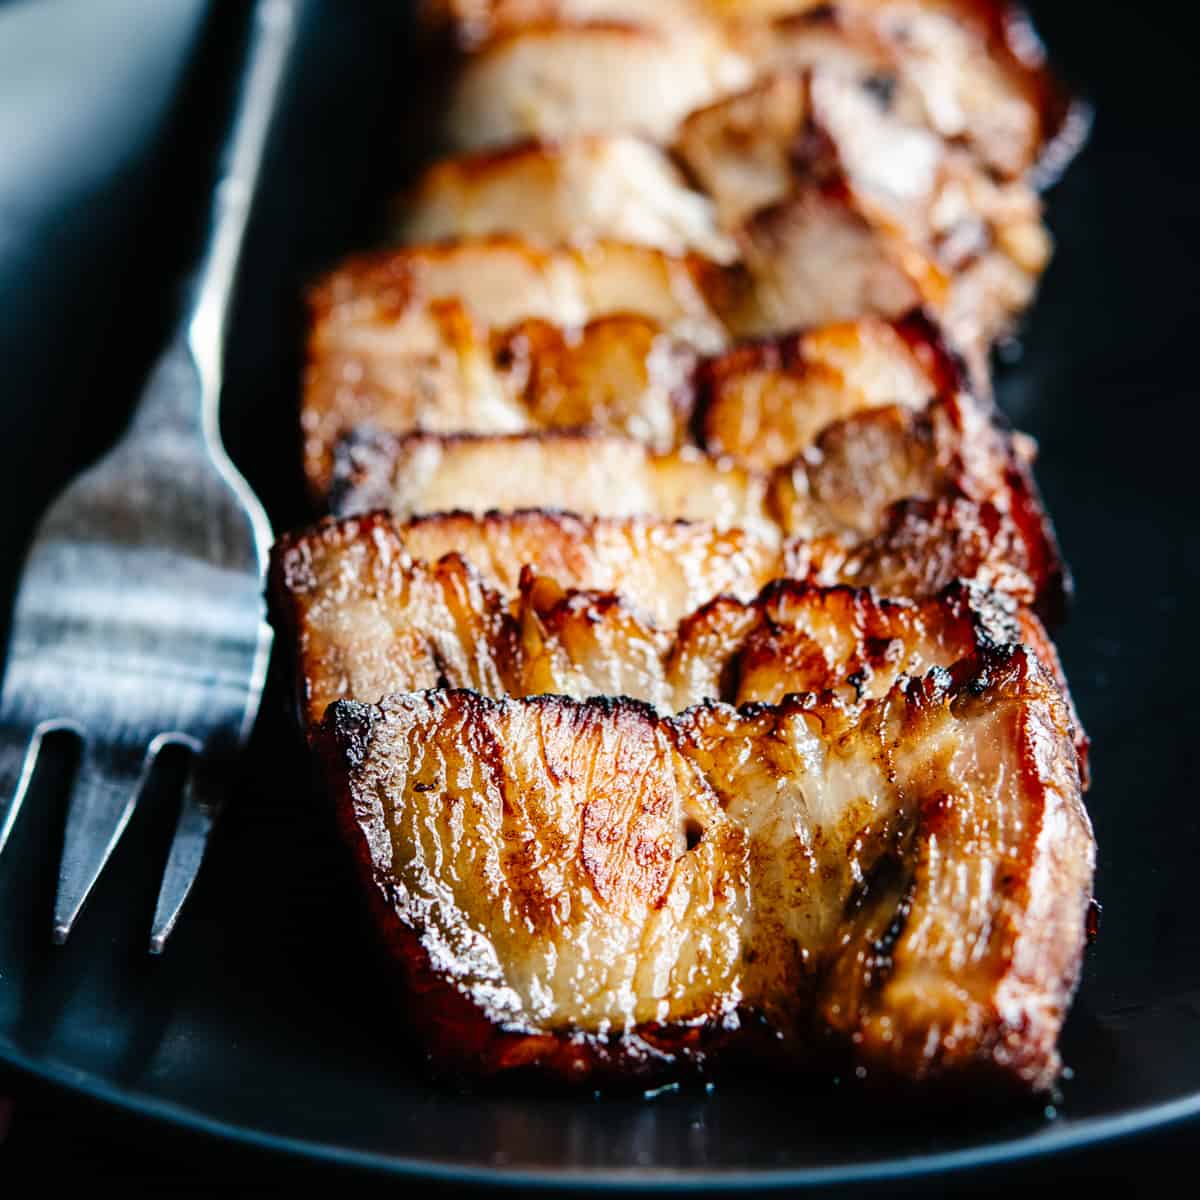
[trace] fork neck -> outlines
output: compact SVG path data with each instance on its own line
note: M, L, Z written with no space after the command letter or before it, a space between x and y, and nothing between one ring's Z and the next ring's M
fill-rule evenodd
M149 385L134 417L134 427L183 428L199 425L212 447L220 446L218 410L222 382L225 334L246 230L264 156L269 128L279 102L285 67L294 37L299 0L258 0L255 8L230 131L221 156L221 166L202 252L186 289L187 300L176 331L156 371L166 386ZM194 371L200 386L178 386L183 370Z

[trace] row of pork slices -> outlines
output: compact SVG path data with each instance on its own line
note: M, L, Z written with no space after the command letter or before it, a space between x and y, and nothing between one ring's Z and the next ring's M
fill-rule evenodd
M997 418L986 381L988 350L1028 302L1050 251L1033 182L1072 122L1025 26L996 5L965 0L756 0L442 0L425 15L463 47L442 109L448 149L396 207L397 246L349 260L314 288L303 416L307 484L333 518L279 542L272 567L273 616L294 649L301 710L386 949L401 974L409 1025L433 1067L466 1076L530 1073L580 1084L656 1083L755 1061L809 1070L848 1060L874 1080L1044 1090L1061 1067L1055 1044L1079 974L1095 849L1082 799L1087 748L1042 620L1060 616L1067 578L1031 476L1032 445Z

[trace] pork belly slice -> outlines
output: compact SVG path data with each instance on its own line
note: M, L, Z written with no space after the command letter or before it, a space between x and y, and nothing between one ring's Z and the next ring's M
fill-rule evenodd
M314 498L323 502L332 482L333 450L340 436L361 425L402 434L411 431L501 433L571 427L625 435L665 452L690 441L699 363L706 354L722 354L742 309L750 312L752 326L764 323L744 294L750 283L740 270L725 271L694 257L677 258L646 248L603 243L587 250L543 251L517 239L490 238L363 256L332 273L311 295L312 318L302 409L306 475ZM751 348L716 360L699 389L712 392L708 376L723 381L703 435L749 462L780 442L801 449L793 424L809 432L868 403L911 402L944 387L967 385L944 379L946 352L928 321L905 315L891 332L875 317L798 334L772 358ZM752 450L750 435L734 437L728 422L749 421L750 392L761 391L760 447Z
M327 519L309 530L282 538L273 551L272 595L287 600L276 608L288 628L299 628L291 616L295 605L322 604L335 616L344 603L356 609L358 600L395 593L412 560L434 565L451 555L469 563L483 586L510 599L520 594L529 568L569 590L619 594L646 619L661 627L671 627L719 595L751 600L768 582L785 574L781 549L739 529L719 531L710 524L640 518L585 518L563 512L525 511L470 516L464 513L442 514L399 523L382 511L340 520ZM382 644L391 636L381 625Z
M312 729L335 699L375 701L391 693L437 688L468 688L490 697L561 694L576 698L620 694L650 703L663 713L677 712L706 700L777 703L790 693L835 691L848 701L882 697L901 675L919 676L997 646L1020 642L1030 645L1068 692L1053 648L1037 617L959 583L926 600L885 600L866 590L775 580L751 599L727 594L706 600L674 624L659 624L649 615L648 594L624 574L616 580L629 591L578 588L578 571L560 580L547 572L547 554L533 554L521 564L515 590L483 576L460 551L429 560L412 557L403 528L375 515L317 527L282 539L273 552L271 574L272 611L285 644L292 646L301 722ZM1081 761L1086 759L1087 741L1079 733Z
M525 27L495 38L464 60L452 87L445 122L445 137L452 149L467 151L532 139L556 139L580 133L631 133L666 142L684 114L751 80L751 65L720 31L694 22L666 29L625 22L547 23Z
M674 257L648 248L606 242L579 249L543 250L518 238L493 237L375 253L352 259L327 276L309 295L311 318L302 410L305 472L315 497L323 497L330 484L333 445L345 430L365 421L388 429L507 431L585 423L627 432L665 448L675 443L681 421L680 400L696 353L718 350L728 344L722 313L730 282L715 266L695 257Z
M610 517L642 515L671 520L709 521L719 528L744 528L769 544L792 538L794 558L825 583L861 581L877 585L886 594L931 595L956 578L976 579L1057 620L1063 607L1068 578L1028 467L1012 441L970 397L948 394L916 412L898 404L870 408L827 425L804 454L767 474L689 449L659 455L631 440L586 433L495 435L391 435L363 428L339 443L330 505L340 517L386 507L401 520L422 513L457 510L478 515L493 510L539 508ZM929 514L922 524L908 520L913 511Z
M501 233L515 234L544 244L585 243L601 239L651 246L675 254L698 253L718 262L729 262L737 255L733 240L717 227L713 206L706 196L690 188L670 159L654 144L632 136L589 134L552 142L532 142L445 159L428 168L397 208L397 240L414 243Z
M943 139L964 144L993 174L1010 179L1030 174L1048 180L1060 172L1080 145L1087 126L1085 112L1049 70L1044 49L1021 6L1001 0L846 0L833 4L803 0L667 0L649 4L636 0L435 0L424 7L434 23L452 31L460 45L477 46L536 27L622 21L651 27L668 37L681 30L704 30L710 39L722 39L760 75L764 70L832 64L857 72L882 94L899 98ZM613 106L603 128L620 130L624 109ZM537 114L536 99L528 106Z
M591 516L625 517L646 515L675 520L709 521L719 529L741 527L768 541L779 541L780 525L768 506L768 478L689 448L658 455L632 439L559 431L534 435L412 434L399 437L363 429L338 444L331 510L341 516L387 507L400 520L421 514L456 511L480 514L493 510L556 509Z
M947 347L936 327L923 315L915 312L893 322L868 317L747 343L701 361L697 376L693 423L698 443L711 454L728 456L746 466L765 471L790 462L814 445L822 432L836 422L876 408L895 406L914 412L924 410L937 396L970 390L964 368Z
M436 1070L470 1078L524 1071L581 1085L661 1082L751 1061L782 1070L816 1070L844 1056L875 1078L1002 1090L1044 1091L1060 1072L1056 1042L1079 972L1093 872L1094 842L1082 803L1068 713L1053 683L1029 650L1016 648L896 686L885 698L854 707L808 697L740 710L713 704L667 719L632 701L544 698L492 700L461 690L392 696L376 706L341 700L330 707L316 739L341 827L370 910L408 1000L402 1017Z
M1059 171L1078 148L1087 124L1082 110L1048 68L1044 50L1023 9L1005 0L843 0L833 5L768 2L738 9L741 18L768 18L767 31L748 53L772 68L830 63L851 64L855 56L871 71L876 92L920 111L921 120L944 140L964 145L993 175L1010 179Z
M734 703L777 702L790 693L840 690L846 698L879 698L903 674L922 675L933 666L949 666L988 647L1028 640L1040 649L1047 639L1034 617L1025 628L993 598L956 584L927 601L879 600L870 591L775 580L751 599L715 596L671 626L657 625L640 607L641 596L568 587L547 572L538 555L523 564L517 588L508 592L487 581L460 552L430 562L408 554L403 529L375 516L319 526L281 540L273 554L271 577L273 612L295 655L301 709L310 728L319 722L329 704L340 698L374 702L391 693L437 688L470 689L495 698L550 693L579 697L623 695L650 703L664 713L677 712L708 699Z
M881 100L870 76L848 78L835 69L819 68L811 72L768 75L749 90L691 115L681 127L677 150L716 202L723 224L738 230L742 254L755 287L749 297L755 311L742 317L741 326L778 329L786 318L805 326L867 314L895 316L918 304L936 311L956 342L983 364L990 344L1008 332L1031 299L1051 253L1037 194L1023 182L996 184L968 153L947 144L938 134L895 113L895 99Z

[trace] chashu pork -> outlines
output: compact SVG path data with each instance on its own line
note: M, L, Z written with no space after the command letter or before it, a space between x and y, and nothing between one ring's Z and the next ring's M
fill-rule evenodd
M768 477L690 448L658 455L631 439L562 431L534 435L412 434L400 437L363 430L339 444L330 505L336 516L387 508L400 520L426 513L458 511L480 514L488 511L544 508L594 516L621 517L647 515L673 520L709 521L719 529L741 527L768 541L779 541L780 522L770 505Z
M302 409L305 471L314 498L323 499L332 482L333 450L341 436L362 425L401 434L414 431L499 433L560 428L582 428L628 435L662 452L689 442L698 397L713 393L704 434L754 456L747 436L731 436L729 422L750 421L751 392L758 389L762 411L752 420L767 445L783 441L799 450L792 423L812 430L868 405L916 403L950 387L965 389L936 330L923 318L908 314L891 323L870 317L787 334L778 353L777 386L765 379L771 356L741 349L697 372L704 359L727 350L738 309L748 309L744 279L693 257L674 257L646 248L606 243L583 249L546 251L515 238L486 238L358 257L332 272L310 295L311 322Z
M702 360L694 376L694 394L688 400L696 442L711 454L729 457L744 466L766 471L791 462L815 445L823 432L838 421L890 406L913 412L924 411L937 397L955 395L969 390L964 368L947 347L936 327L921 313L913 313L893 322L868 317L748 342Z
M1044 49L1021 7L1006 0L841 0L834 4L809 0L635 0L433 0L425 6L434 24L450 30L461 45L477 47L539 29L552 30L587 61L586 39L568 39L571 27L613 23L637 26L665 37L723 39L739 61L752 63L752 74L788 67L835 63L849 65L891 92L902 91L925 124L945 140L964 144L991 173L1010 179L1028 175L1045 181L1059 172L1078 147L1087 128L1086 114L1048 70ZM493 81L500 91L520 98L526 136L538 136L541 124L559 115L564 101L544 103L535 89L511 67ZM587 116L588 128L619 132L631 127L625 97ZM553 82L570 91L575 106L604 104L608 98L581 73L583 88L571 77L555 76ZM525 62L537 69L548 51L534 43L524 49Z
M624 432L665 448L675 444L687 413L679 410L697 353L722 349L729 341L723 315L730 282L719 269L699 258L671 256L649 248L613 243L549 250L515 238L494 237L388 251L356 257L330 274L309 293L311 318L302 410L305 473L315 497L322 497L330 485L333 447L343 433L364 422L384 429L498 432L587 424Z
M718 229L711 200L688 186L677 166L654 144L628 135L588 134L551 142L532 142L445 159L427 169L399 205L395 231L399 241L416 243L503 233L518 235L546 245L604 240L651 246L672 254L697 253L717 262L730 262L737 253L732 237Z
M708 521L723 529L744 528L769 543L790 539L795 570L825 582L867 583L899 595L930 595L956 578L973 579L1058 619L1070 583L1019 443L1012 439L968 396L949 393L916 410L897 404L868 408L829 423L797 458L766 473L688 449L659 454L629 439L585 433L493 435L392 435L365 428L342 440L337 450L331 502L338 516L386 508L402 519L423 513L457 510L478 515L493 510L540 508L611 517L643 515L672 520Z
M631 133L665 143L685 114L752 80L751 65L720 30L694 21L666 28L630 22L598 21L574 23L541 22L497 36L463 61L452 86L444 124L445 139L453 150L470 151L533 139L555 139L586 133Z
M896 317L919 305L937 312L956 343L969 352L983 378L988 347L1007 333L1030 301L1051 253L1038 196L1024 181L997 183L972 156L905 114L901 102L863 64L856 70L823 65L806 72L768 73L749 89L694 112L681 125L675 150L708 195L689 189L661 151L633 137L589 135L447 159L429 168L403 209L398 232L409 241L503 233L549 244L621 239L671 252L695 251L721 262L742 261L742 307L728 315L740 334L762 334L873 315Z
M937 313L955 343L969 353L983 378L988 347L1007 333L1031 300L1051 252L1037 194L1024 182L998 183L966 152L903 116L893 95L874 86L875 76L859 77L821 66L809 72L767 75L747 91L692 114L681 127L677 151L715 201L723 225L737 231L742 257L754 284L748 298L754 309L738 320L743 330L776 331L786 319L803 326L870 313L894 317L919 304Z
M274 595L316 597L334 613L343 601L356 603L372 589L387 594L411 560L434 564L452 554L470 563L483 585L508 597L519 594L530 565L568 590L620 594L652 623L669 628L719 595L749 600L787 570L780 549L740 529L718 531L710 524L635 517L620 519L528 510L472 516L464 513L440 514L398 524L389 514L377 512L340 520L327 519L311 530L283 538L274 552Z
M460 551L429 561L411 556L402 531L377 516L318 526L280 541L273 554L271 572L272 611L294 656L299 705L305 725L313 729L335 699L376 701L389 694L435 688L470 689L491 697L560 694L580 698L617 694L644 701L669 714L711 699L736 704L777 703L791 693L837 691L846 701L882 698L901 675L920 676L1000 645L1022 642L1031 646L1070 698L1053 646L1036 616L958 583L925 600L885 600L864 589L825 588L779 579L750 599L725 594L705 601L673 625L658 624L647 612L646 597L622 578L622 591L584 589L547 575L547 555L535 554L522 565L516 591L484 578ZM1078 734L1081 763L1086 765L1087 741Z
M896 685L885 697L856 705L810 695L743 709L712 703L670 718L629 700L488 699L469 691L408 692L372 705L342 700L330 705L315 740L375 923L405 989L408 1025L436 1069L464 1077L524 1072L590 1086L607 1081L657 1083L750 1061L777 1068L811 1068L844 1058L876 1077L927 1084L1044 1090L1060 1071L1056 1042L1079 972L1093 872L1094 844L1082 801L1070 717L1055 685L1031 651L1010 646Z

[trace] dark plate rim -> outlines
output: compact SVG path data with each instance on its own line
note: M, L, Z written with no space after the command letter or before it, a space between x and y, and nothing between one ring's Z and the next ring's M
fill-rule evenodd
M0 1062L39 1080L133 1115L259 1150L327 1164L419 1180L513 1187L623 1191L628 1190L697 1191L795 1188L908 1180L994 1166L1013 1165L1162 1129L1200 1115L1200 1091L1109 1116L1085 1118L1032 1137L1009 1138L977 1147L866 1163L824 1167L770 1168L761 1170L653 1168L515 1168L504 1165L479 1166L353 1149L341 1145L278 1134L250 1126L232 1123L191 1108L111 1084L100 1075L30 1057L0 1039Z

